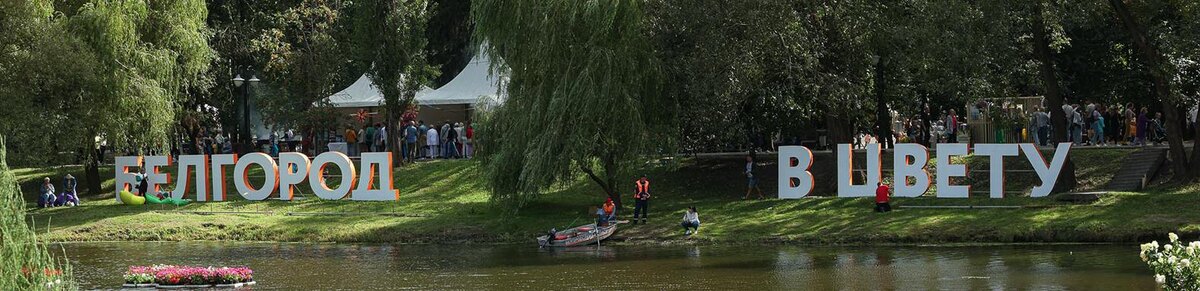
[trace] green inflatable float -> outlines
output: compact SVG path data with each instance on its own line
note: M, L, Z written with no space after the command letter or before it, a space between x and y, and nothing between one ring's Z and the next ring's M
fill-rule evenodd
M166 204L170 205L183 206L188 204L192 201L184 199L169 198L161 199L156 196L158 195L149 195L145 197L146 202L153 204Z
M124 190L119 193L122 203L129 205L143 205L146 201L145 197L138 196L133 194L127 190Z

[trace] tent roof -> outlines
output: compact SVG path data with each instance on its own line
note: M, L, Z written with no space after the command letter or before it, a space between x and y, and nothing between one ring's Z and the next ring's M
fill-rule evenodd
M496 103L500 102L497 76L489 74L490 60L485 54L481 53L476 55L464 69L452 80L440 88L436 89L425 88L416 93L416 102L420 105L429 106L459 104L473 105L480 102L491 103ZM383 102L383 97L379 90L373 84L368 76L364 74L350 86L328 97L328 101L335 107L369 107L380 106Z

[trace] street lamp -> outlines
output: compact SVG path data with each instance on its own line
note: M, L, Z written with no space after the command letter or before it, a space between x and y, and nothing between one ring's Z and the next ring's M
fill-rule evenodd
M242 90L242 105L243 109L242 124L239 134L241 139L239 154L243 155L249 152L253 147L253 142L250 138L250 127L249 123L250 115L249 102L250 88L254 84L261 81L254 75L248 80L242 78L240 74L237 74L232 80L235 86ZM242 86L247 82L251 83L246 86Z

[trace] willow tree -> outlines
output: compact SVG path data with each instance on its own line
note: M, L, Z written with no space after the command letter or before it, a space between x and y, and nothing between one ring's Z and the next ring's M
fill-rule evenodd
M201 85L194 81L208 68L213 54L207 43L208 32L205 25L206 7L202 0L125 1L65 1L60 10L33 16L41 25L38 32L11 46L4 54L20 63L11 74L0 76L0 96L7 104L0 108L0 122L6 133L14 133L13 140L30 136L43 136L52 140L49 147L20 145L19 154L32 157L52 156L65 151L78 151L85 164L84 184L92 195L100 192L100 180L94 148L96 135L106 135L113 146L140 149L165 149L170 142L168 137L176 115L176 101L189 93L188 89Z
M658 94L659 68L645 34L641 0L479 0L473 2L472 10L478 40L486 44L485 51L495 58L495 69L508 76L505 101L484 124L478 139L485 164L493 200L522 206L547 188L573 181L585 174L619 205L621 197L618 190L625 180L617 179L645 154L660 148L670 135L656 127L670 124L658 118L660 112L674 110L669 101Z
M33 290L38 289L61 290L73 290L78 288L74 282L69 263L64 259L51 256L46 244L39 241L33 228L28 224L26 214L26 205L15 177L5 161L6 157L4 137L0 136L0 241L4 242L0 247L0 290Z
M0 118L0 290L30 290L41 289L66 290L77 289L68 261L51 256L46 244L39 241L26 215L26 204L13 172L8 166L8 153L5 140L15 134L19 124L12 118ZM18 0L0 3L0 44L0 76L0 99L6 103L0 113L8 113L17 106L31 103L32 98L18 98L28 82L39 82L43 80L31 80L24 73L45 68L32 67L42 61L41 54L45 53L47 58L63 58L51 54L72 51L68 48L51 46L44 50L32 50L51 43L61 44L60 40L51 39L43 36L49 32L61 32L62 24L49 17L53 6L47 1L30 1Z
M386 143L396 161L404 161L400 157L401 152L398 147L399 135L398 120L406 107L414 102L416 93L432 80L438 74L437 70L428 64L425 48L429 42L426 36L427 27L433 5L425 0L366 0L358 3L355 9L354 29L353 33L356 59L368 65L367 75L383 96L387 135L390 140Z

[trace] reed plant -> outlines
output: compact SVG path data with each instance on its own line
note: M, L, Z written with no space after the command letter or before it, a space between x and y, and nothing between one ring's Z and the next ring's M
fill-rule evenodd
M78 288L73 279L70 267L64 256L55 257L50 255L50 249L47 244L39 242L36 233L26 219L26 204L22 198L16 179L8 167L6 162L4 138L0 136L0 290L73 290Z

